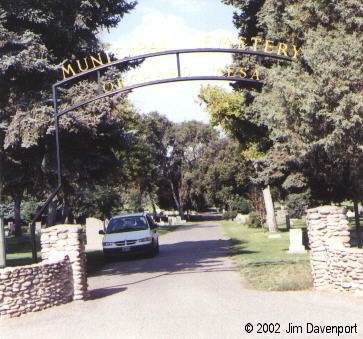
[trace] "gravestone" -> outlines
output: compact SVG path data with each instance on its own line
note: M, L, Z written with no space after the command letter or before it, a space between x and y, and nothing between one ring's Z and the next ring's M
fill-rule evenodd
M41 233L42 226L41 222L36 222L35 225L35 231L37 235L40 235Z
M355 213L349 210L348 210L346 214L348 218L354 218L355 217Z
M102 220L95 218L87 218L86 221L86 240L87 238L86 246L86 250L89 251L102 250L102 240L103 236L99 234L99 231L104 229L104 224Z
M182 220L180 216L175 216L177 217L168 217L168 224L171 225L175 226L185 224L186 222L186 220Z
M236 218L233 220L236 222L244 224L249 222L250 221L249 214L237 214Z
M300 229L290 229L289 233L290 235L290 244L289 248L288 253L293 254L306 253L305 246L304 248L303 241L303 237L302 230Z
M15 233L15 224L13 222L9 222L8 225L10 235L14 235Z

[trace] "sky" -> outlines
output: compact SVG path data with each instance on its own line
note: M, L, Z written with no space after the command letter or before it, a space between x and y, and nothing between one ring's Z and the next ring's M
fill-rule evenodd
M115 53L118 58L171 49L213 47L227 47L228 41L237 41L237 32L232 23L233 7L222 4L220 0L140 0L135 9L125 16L116 28L100 34L101 41L105 43L107 49ZM177 122L189 120L196 120L208 122L208 115L196 100L202 85L218 85L230 90L228 82L181 82L140 88L132 92L129 97L139 111L143 113L157 111L165 115L171 120ZM182 74L187 75L219 75L221 69L231 63L231 54L198 54L196 55L181 55L181 62ZM147 59L138 69L127 73L125 81L126 85L138 82L166 78L175 76L176 68L175 55Z

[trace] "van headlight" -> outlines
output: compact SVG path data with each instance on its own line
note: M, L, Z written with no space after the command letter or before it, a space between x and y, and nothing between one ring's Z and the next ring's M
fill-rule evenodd
M103 245L105 247L113 246L115 244L111 242L104 242Z
M152 238L150 237L146 237L148 238L139 239L138 242L151 242L152 240Z

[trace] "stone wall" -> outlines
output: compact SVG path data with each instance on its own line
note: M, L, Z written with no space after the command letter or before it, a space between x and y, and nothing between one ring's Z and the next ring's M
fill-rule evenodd
M363 293L363 250L355 248L351 248L351 232L345 208L334 206L324 206L308 210L306 218L308 229L310 248L310 260L315 289L332 289L340 291L348 291L353 292L359 295Z
M28 312L37 311L74 300L84 300L87 296L86 259L84 245L84 234L83 230L80 226L70 225L60 225L49 228L42 229L41 240L43 261L41 263L32 265L19 267L0 269L0 317L8 317L19 316Z
M70 258L66 257L61 260L49 261L44 261L38 264L23 267L5 268L0 271L0 317L10 317L19 316L28 312L39 311L57 305L71 301L73 299L72 274L69 259Z
M86 261L85 246L84 241L85 237L83 229L79 226L75 225L60 225L48 228L42 230L41 238L42 256L43 259L61 258L68 254L70 260L73 276L74 300L84 300L87 296L87 288Z

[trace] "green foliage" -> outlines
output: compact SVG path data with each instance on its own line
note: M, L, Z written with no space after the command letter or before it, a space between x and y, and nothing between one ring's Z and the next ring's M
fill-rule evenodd
M305 210L310 206L311 199L311 195L310 190L307 190L307 191L299 193L293 193L288 195L287 202L287 209L288 215L292 218L300 218L305 214Z
M21 207L22 207L21 212L21 218L23 222L27 223L27 224L31 222L34 217L38 207L39 207L40 204L41 203L34 198L30 197L26 199L24 199L24 200Z
M249 215L249 220L246 224L248 227L253 228L262 228L263 224L263 220L261 220L261 216L254 212L251 212Z
M237 211L227 211L223 213L223 218L226 220L231 220L235 218L236 218L236 217L238 213Z
M234 17L234 22L241 35L247 38L257 35L272 40L296 45L300 51L298 59L291 63L281 62L262 61L260 65L264 74L264 86L261 91L245 89L233 86L240 97L240 103L228 106L219 104L219 98L229 98L230 102L236 103L236 92L231 95L214 90L207 95L201 92L214 121L238 137L242 144L248 151L250 138L252 144L257 142L255 138L251 138L251 132L258 128L266 128L266 136L269 140L255 163L256 171L255 183L261 185L270 184L279 187L290 202L294 214L301 214L301 209L308 203L318 200L322 202L341 201L347 198L362 199L363 141L363 121L362 90L363 56L360 49L363 44L363 26L360 14L361 4L355 0L329 2L324 0L312 1L267 0L263 1L239 0L224 0L225 3L235 6L238 10ZM249 66L257 61L252 57L235 56L233 67ZM301 207L297 208L299 201L296 196L287 197L292 194L299 194Z
M79 199L78 203L73 207L74 214L78 217L90 217L90 216L102 219L108 218L112 217L112 212L116 209L120 207L121 203L120 196L117 191L113 188L108 186L103 186L97 185L91 190L87 189L87 190L82 191L82 195Z
M196 177L200 179L202 189L205 194L208 204L231 210L242 211L246 209L243 196L247 193L250 183L249 176L252 171L251 164L248 160L241 155L239 143L229 138L223 138L210 143L201 156L198 162L197 173Z
M238 213L247 214L250 212L249 209L248 201L244 197L236 195L235 195L229 203L230 206L229 206L232 211L237 211Z
M101 51L101 44L96 36L100 30L115 27L124 15L134 8L135 2L122 0L80 1L36 1L32 0L20 1L2 0L0 11L0 162L2 166L0 174L0 186L4 186L4 192L15 200L20 201L25 193L38 196L40 200L44 199L55 186L54 174L55 170L54 148L54 122L51 98L51 86L60 76L61 65ZM65 206L71 204L80 190L89 188L114 174L117 161L114 150L124 146L125 121L115 114L126 110L119 106L126 106L124 98L100 101L61 119L61 135L64 160L64 172L66 177L63 194L60 198ZM97 90L91 82L82 82L70 88L64 89L61 96L62 104L70 104L86 98Z

